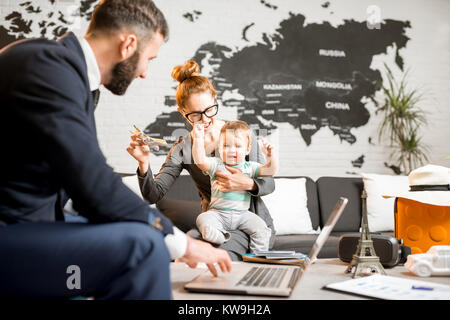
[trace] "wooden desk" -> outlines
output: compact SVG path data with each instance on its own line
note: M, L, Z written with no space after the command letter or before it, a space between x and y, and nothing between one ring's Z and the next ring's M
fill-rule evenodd
M249 296L222 294L190 293L184 289L184 284L190 281L206 270L206 266L201 266L195 269L191 269L185 263L171 263L171 271L173 300L239 300L250 299L254 300L275 299L287 300L285 299L302 300L358 300L367 298L353 295L325 290L321 288L330 283L351 279L351 275L343 273L349 264L341 262L339 259L318 259L314 264L310 265L303 277L297 285L292 295L288 298L284 298L257 296ZM402 266L386 269L387 275L439 283L450 285L450 277L437 277L421 278L414 275ZM243 262L232 262L235 263L245 263Z

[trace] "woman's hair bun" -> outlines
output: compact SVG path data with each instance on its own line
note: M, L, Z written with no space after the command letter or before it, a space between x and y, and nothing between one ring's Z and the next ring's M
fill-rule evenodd
M173 79L181 83L182 82L187 79L191 77L196 76L200 74L200 68L198 64L193 60L189 60L183 65L179 65L173 68L171 75Z

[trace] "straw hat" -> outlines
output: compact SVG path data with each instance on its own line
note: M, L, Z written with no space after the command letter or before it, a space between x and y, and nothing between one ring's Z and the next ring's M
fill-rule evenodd
M408 176L410 188L409 192L401 192L382 195L386 198L393 197L400 197L424 203L441 206L450 206L450 168L428 164L428 165L418 168L410 172Z

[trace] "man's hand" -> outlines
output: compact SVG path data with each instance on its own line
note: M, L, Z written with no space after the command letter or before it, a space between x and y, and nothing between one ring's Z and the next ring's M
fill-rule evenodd
M226 169L232 174L227 174L219 172L215 172L215 177L218 181L217 183L221 192L240 191L253 191L257 188L254 180L243 174L239 169L227 166L226 165Z
M214 277L217 277L218 273L214 265L216 262L219 266L221 271L225 273L230 272L232 268L231 264L231 260L228 254L225 250L221 249L215 248L210 244L206 242L194 239L187 235L187 247L185 255L177 260L188 264L191 268L195 268L199 262L204 262L207 266Z

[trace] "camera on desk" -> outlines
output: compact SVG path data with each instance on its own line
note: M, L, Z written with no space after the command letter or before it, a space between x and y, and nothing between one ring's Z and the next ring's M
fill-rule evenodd
M380 259L381 264L385 267L390 268L395 266L398 264L403 264L406 262L407 256L411 254L411 249L403 244L402 239L398 239L394 237L377 234L370 234L371 238L373 242L373 246L376 254ZM356 251L360 237L360 233L350 234L342 235L339 239L338 256L341 261L350 263Z

